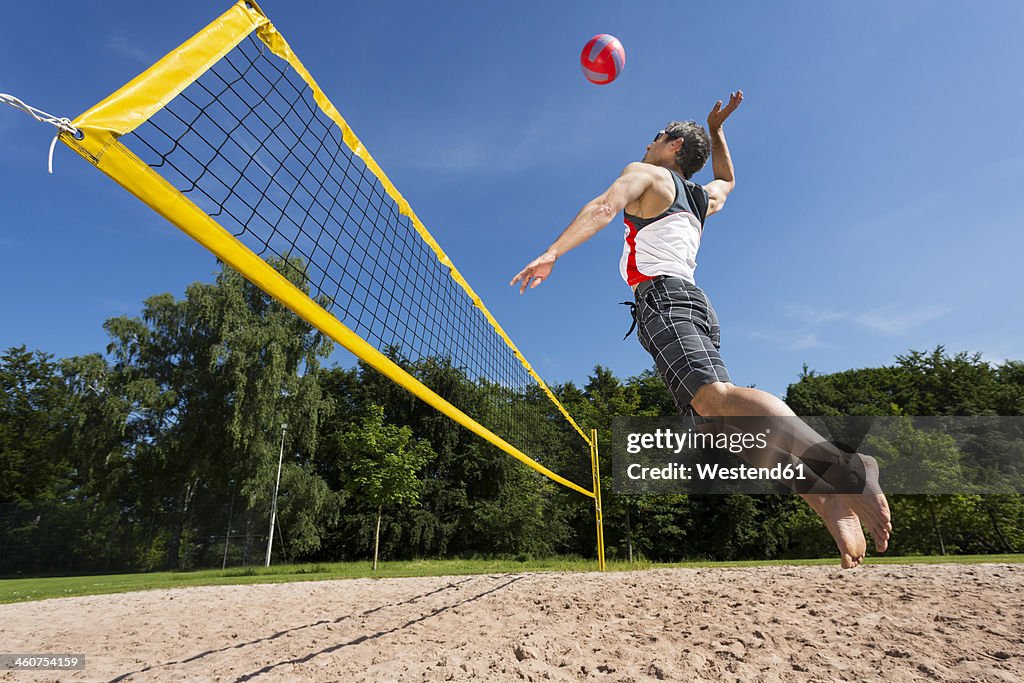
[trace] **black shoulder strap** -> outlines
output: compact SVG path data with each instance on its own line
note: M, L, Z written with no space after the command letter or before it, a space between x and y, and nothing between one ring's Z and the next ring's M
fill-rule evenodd
M673 175L677 182L681 184L686 196L689 205L694 214L697 216L702 226L707 216L708 200L707 192L702 186L685 179L673 173Z

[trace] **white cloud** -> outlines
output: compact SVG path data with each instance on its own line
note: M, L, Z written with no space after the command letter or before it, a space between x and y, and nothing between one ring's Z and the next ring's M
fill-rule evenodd
M600 130L607 113L599 107L592 107L571 117L565 113L572 110L563 97L552 95L537 104L524 116L523 109L475 112L471 115L452 116L451 112L445 112L445 119L423 120L423 128L432 132L411 148L404 136L387 140L381 150L380 157L389 159L385 166L402 165L424 171L462 173L501 173L522 171L536 166L549 165L553 158L569 158L593 146L593 130ZM643 145L638 144L638 156L642 151Z
M1019 361L1024 359L1024 354L1020 353L1013 354L1009 353L997 352L993 353L982 351L981 354L981 360L995 366L1001 365L1011 360Z
M827 340L839 334L849 337L852 330L880 337L903 337L930 321L949 314L954 308L938 306L903 306L892 304L863 311L844 311L833 308L817 309L806 305L791 304L782 306L782 313L793 322L784 329L761 329L749 332L748 337L770 344L783 351L799 351L809 349L833 348L837 345ZM840 329L827 330L829 326Z
M784 312L787 316L795 318L806 324L813 325L847 318L848 314L828 309L824 310L816 310L806 306L794 305L786 305L782 307Z
M778 348L788 351L794 351L815 348L822 348L828 346L817 335L811 332L805 333L782 333L775 331L756 331L749 334L752 338L761 340L772 344Z
M105 47L118 55L147 67L155 61L145 49L129 40L121 31L117 31L106 38Z
M1000 365L1008 361L1024 361L1024 346L1017 341L1022 336L1018 334L1012 334L1005 337L981 337L963 340L955 340L946 345L947 351L954 353L964 351L970 353L979 352L983 361L995 366Z
M889 304L862 312L827 309L820 310L805 306L789 305L783 307L784 314L807 327L817 327L825 323L844 322L861 327L882 336L898 336L906 334L919 327L925 323L950 313L954 308L936 305L911 307Z
M137 314L140 308L140 303L130 303L121 300L106 298L101 298L98 303L102 309L115 312L120 314L131 315Z
M874 332L886 336L899 336L907 333L927 322L945 315L951 312L953 308L933 305L913 308L904 308L891 304L886 306L868 311L854 316L852 320Z
M497 166L498 158L494 149L490 149L488 145L479 140L470 139L459 143L432 150L430 154L419 156L405 156L404 160L410 167L426 171L445 172L468 172L481 170L485 168Z

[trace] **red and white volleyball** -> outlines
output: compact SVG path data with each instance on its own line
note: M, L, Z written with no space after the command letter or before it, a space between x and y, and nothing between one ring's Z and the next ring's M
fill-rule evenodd
M580 57L581 65L584 75L590 82L601 85L610 83L618 77L625 65L625 51L620 41L614 36L607 34L598 34L586 43Z

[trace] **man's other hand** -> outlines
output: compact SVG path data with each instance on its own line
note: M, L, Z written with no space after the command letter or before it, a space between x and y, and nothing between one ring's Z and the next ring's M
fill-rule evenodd
M714 131L720 128L725 121L737 108L743 100L743 92L739 90L732 92L728 103L723 109L721 100L718 100L709 114L707 120L710 131Z
M524 293L528 285L530 289L535 288L549 276L552 270L556 260L556 255L550 252L545 252L544 254L530 262L524 269L517 274L509 284L513 287L517 282L521 282L520 290L520 294Z

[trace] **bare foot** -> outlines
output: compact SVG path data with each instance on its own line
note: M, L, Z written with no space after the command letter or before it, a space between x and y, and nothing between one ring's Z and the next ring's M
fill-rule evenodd
M866 551L866 542L860 520L843 495L801 494L801 496L824 521L829 532L835 540L841 555L842 568L853 569L862 562Z
M878 476L879 472L876 460L872 456L859 455L865 471L866 483L863 494L839 494L841 498L845 499L845 505L852 509L862 521L875 542L877 552L884 552L887 548L892 528L890 511L886 498L879 485Z

